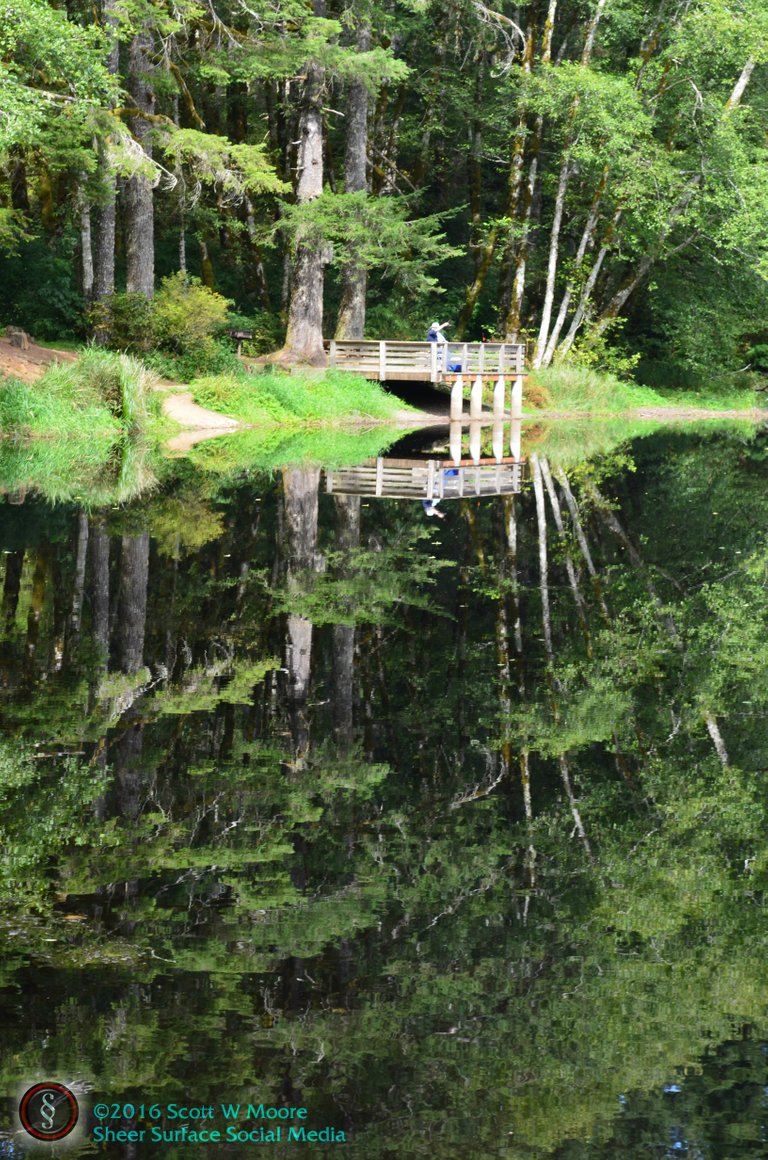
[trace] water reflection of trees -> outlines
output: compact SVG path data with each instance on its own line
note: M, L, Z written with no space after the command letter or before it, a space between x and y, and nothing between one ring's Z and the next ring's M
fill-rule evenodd
M143 509L84 520L72 510L5 511L3 706L8 733L2 752L8 980L23 978L30 998L8 1025L16 1060L5 1079L51 1066L86 1075L100 1090L130 1094L143 1083L214 1099L224 1091L305 1102L322 1121L353 1129L358 1155L609 1155L632 1128L653 1147L683 1120L688 1140L707 1141L719 1058L741 1051L743 1080L757 1092L765 1057L754 1046L762 1016L765 727L765 618L764 467L759 440L666 438L636 449L636 472L622 458L567 476L541 457L528 495L464 506L436 529L404 507L319 498L316 471L291 472L271 483L199 487L184 471ZM661 1088L683 1064L698 1068L673 1112ZM756 1102L733 1099L732 1114L758 1134ZM45 1051L26 1029L30 1017L50 1038Z

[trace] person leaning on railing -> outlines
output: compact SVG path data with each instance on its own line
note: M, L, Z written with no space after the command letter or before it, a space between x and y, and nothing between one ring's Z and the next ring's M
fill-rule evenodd
M438 368L442 369L443 364L446 362L444 349L448 341L443 332L445 328L449 327L451 323L446 321L442 323L436 322L431 323L427 333L427 341L434 342L439 344L437 355ZM461 372L462 368L461 363L447 363L445 368L448 372L457 373Z

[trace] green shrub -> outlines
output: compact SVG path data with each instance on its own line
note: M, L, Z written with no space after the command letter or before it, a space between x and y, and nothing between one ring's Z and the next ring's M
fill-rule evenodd
M143 356L145 362L160 375L166 378L186 383L198 376L224 374L237 375L243 368L234 351L222 342L212 339L203 346L192 352L176 354L166 350L154 350Z
M152 307L144 295L136 293L116 293L93 305L88 315L88 323L95 340L99 344L126 351L148 351L153 342Z
M226 326L229 300L203 286L199 279L178 272L164 279L151 304L153 334L158 345L165 349L187 355L202 352L212 341L213 335Z
M115 294L95 305L88 315L96 343L119 350L142 353L159 373L186 381L193 376L233 370L237 363L231 347L215 339L227 326L229 301L202 285L198 279L179 272L164 279L151 302L140 294Z

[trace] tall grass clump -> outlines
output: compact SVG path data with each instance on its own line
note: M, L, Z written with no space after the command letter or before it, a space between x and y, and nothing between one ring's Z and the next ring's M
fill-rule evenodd
M551 398L551 405L555 410L575 412L581 411L615 413L644 408L670 406L669 401L650 388L624 382L611 373L572 363L564 363L532 372L529 382L535 387L545 387Z
M192 381L191 388L194 399L199 404L255 425L279 423L322 422L362 419L391 420L406 405L387 393L376 383L355 375L334 371L317 375L287 374L278 370L269 369L259 374L206 376Z
M0 430L6 434L54 437L136 435L144 431L152 417L159 415L159 402L153 392L158 377L139 361L127 355L90 348L73 364L54 364L32 385L7 379L0 390Z

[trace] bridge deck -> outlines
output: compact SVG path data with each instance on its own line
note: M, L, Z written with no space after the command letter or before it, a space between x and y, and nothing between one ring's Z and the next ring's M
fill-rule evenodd
M491 380L524 375L525 344L497 343L469 343L449 342L444 344L425 342L346 340L331 340L326 343L329 367L357 373L367 378L382 381L419 381L452 384L460 376L470 379L481 378Z

